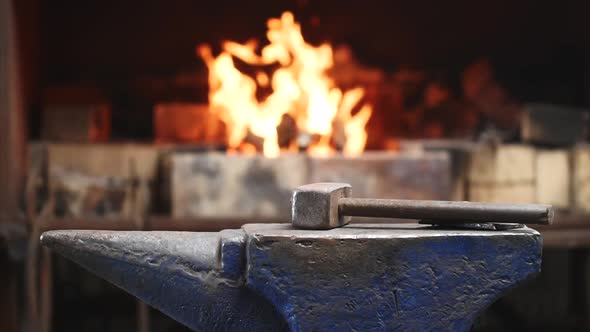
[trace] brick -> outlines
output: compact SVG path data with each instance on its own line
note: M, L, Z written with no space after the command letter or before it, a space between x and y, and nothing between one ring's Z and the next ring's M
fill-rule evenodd
M450 199L452 194L450 168L450 161L447 152L394 153L386 152L366 152L360 157L349 157L338 155L322 158L311 158L310 169L310 182L344 182L352 184L353 197L414 199Z
M543 204L550 204L557 208L566 208L570 207L570 194L571 190L570 169L570 154L568 150L538 150L536 154L536 202Z
M478 144L473 142L464 140L450 140L412 140L399 142L402 151L409 151L413 150L431 152L443 152L448 154L450 159L451 171L450 170L452 192L450 200L466 200L466 187L470 160L471 152Z
M535 152L534 148L522 145L502 145L498 146L482 146L473 151L470 158L468 174L468 199L473 201L519 203L533 203L536 199L535 181L536 177L535 166Z
M585 212L590 213L590 146L586 145L575 147L573 154L573 163L574 175L573 188L575 204L576 208Z
M57 142L70 142L74 143L95 142L103 142L108 140L110 136L111 126L111 107L107 104L91 104L89 105L50 105L45 108L42 113L42 130L41 137L45 140Z
M475 150L472 155L469 173L469 180L476 183L483 183L487 182L502 183L533 181L535 177L534 162L535 150L531 147L523 145L502 145L495 147L483 146Z
M471 185L469 189L469 200L474 201L481 202L504 203L525 204L534 202L536 192L533 184L516 184L508 186L502 185Z
M150 208L150 198L153 191L152 187L157 173L160 149L153 146L134 144L47 144L47 160L50 192L56 197L57 204L55 213L59 216L79 218L88 217L121 218L135 218L146 214Z
M293 188L306 183L308 176L308 158L302 154L287 154L271 159L258 155L230 155L223 153L171 153L167 158L168 169L166 172L169 179L172 215L179 218L188 217L241 219L245 221L274 219L272 220L288 222L290 214L290 196Z
M322 158L311 157L305 154L284 154L277 158L269 159L262 156L230 155L222 153L172 153L167 157L165 174L169 177L170 199L173 217L228 218L249 221L253 219L288 222L290 214L290 197L292 189L303 184L326 181L347 182L353 186L353 197L425 199L448 199L451 193L448 155L444 153L407 154L403 153L370 152L358 157L349 157L338 155Z
M51 172L57 169L72 170L95 176L106 176L128 178L135 177L139 177L143 179L153 179L157 171L157 160L161 149L155 146L139 144L48 144L49 171Z
M583 141L587 134L588 118L588 110L568 107L559 105L530 103L524 106L521 127L521 136L523 141L538 144L554 146L570 146L577 142Z

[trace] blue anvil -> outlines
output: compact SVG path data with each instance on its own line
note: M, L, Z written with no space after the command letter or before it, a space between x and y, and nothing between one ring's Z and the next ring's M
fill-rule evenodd
M50 231L42 235L42 243L130 293L194 330L255 331L468 331L477 315L508 290L540 271L542 239L538 232L525 227L498 231L443 229L425 225L355 224L330 230L295 230L288 224L248 224L237 230L226 230L219 232L123 232L101 231Z

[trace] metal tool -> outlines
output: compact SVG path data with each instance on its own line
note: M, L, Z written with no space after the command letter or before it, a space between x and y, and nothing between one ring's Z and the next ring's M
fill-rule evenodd
M330 231L293 229L290 224L248 224L237 230L225 230L218 233L198 232L167 232L51 231L43 234L41 241L46 246L132 294L194 330L207 331L469 331L475 319L484 309L518 284L538 273L541 267L542 238L539 233L526 227L500 231L446 230L424 225L392 224L363 225L339 228Z
M343 226L350 222L351 216L411 219L419 219L426 220L430 223L443 224L484 223L551 224L554 214L552 206L539 204L505 204L458 201L412 200L378 199L350 198L352 190L351 185L344 183L316 183L298 187L293 191L292 198L291 213L293 227L307 229L330 229Z

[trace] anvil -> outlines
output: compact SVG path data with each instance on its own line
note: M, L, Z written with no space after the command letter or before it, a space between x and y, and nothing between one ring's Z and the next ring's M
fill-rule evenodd
M217 232L172 232L50 231L42 235L42 243L130 293L194 330L257 331L468 331L479 313L514 286L540 271L542 239L539 233L526 227L504 230L443 229L439 227L413 224L354 224L330 230L298 230L287 224L247 224L240 229Z

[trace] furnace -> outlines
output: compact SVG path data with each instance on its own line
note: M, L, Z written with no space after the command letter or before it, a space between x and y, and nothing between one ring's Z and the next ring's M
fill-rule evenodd
M333 237L346 241L356 226L369 242L376 235L403 242L428 226L428 235L451 234L458 236L438 245L446 250L453 243L507 246L522 254L517 258L502 250L497 256L517 264L533 263L512 275L514 283L540 270L540 249L544 245L543 270L539 277L501 298L482 314L473 327L475 331L526 329L587 328L587 249L590 245L590 117L590 35L586 31L588 4L582 1L546 5L534 0L419 4L405 1L348 2L299 0L247 2L147 1L0 0L0 261L8 263L10 273L0 274L1 291L11 295L0 301L0 308L20 308L0 317L0 330L13 331L21 321L31 322L31 330L84 330L95 321L105 322L104 331L181 329L176 323L106 286L39 246L38 238L43 231L61 230L221 232L207 235L209 245L230 232L262 258L247 263L271 262L275 252L290 257L287 247L293 246L295 254L305 255L333 240L311 241L303 230L284 231L278 224L291 221L293 189L312 183L349 183L353 189L351 200L399 200L449 202L454 206L465 200L502 208L516 204L554 207L553 224L519 228L523 220L500 226L457 220L459 228L433 223L419 213L409 220L385 213L378 218L356 213L347 227ZM261 311L269 310L276 326L298 329L295 320L287 322L277 294L257 290ZM384 315L411 305L398 286L375 312ZM235 282L272 280L261 271L256 275L237 274ZM301 320L301 330L326 327ZM355 311L357 301L343 303L346 311ZM369 264L367 258L355 255L358 265ZM515 272L494 264L498 274ZM85 303L95 303L100 309L86 310ZM71 236L81 240L89 232ZM142 236L157 241L169 238ZM476 316L461 321L471 324Z

